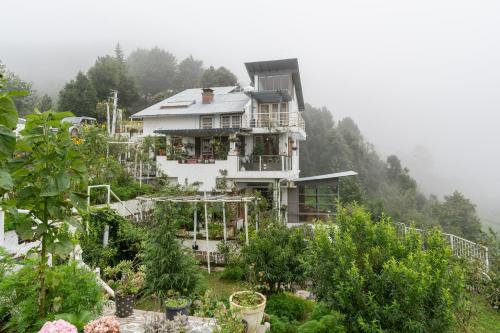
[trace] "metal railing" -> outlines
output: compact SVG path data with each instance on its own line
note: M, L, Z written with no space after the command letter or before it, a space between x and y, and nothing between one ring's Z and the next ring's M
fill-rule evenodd
M292 170L292 157L285 155L251 155L249 156L239 157L238 162L238 170L241 171L288 171Z
M470 259L479 261L483 266L486 272L488 272L489 268L488 248L485 246L471 241L455 235L447 233L441 233L445 239L450 245L453 255L457 257ZM421 229L406 226L405 224L400 222L395 222L396 229L399 236L405 237L409 232L414 231L418 232L420 235L425 236L425 231Z
M285 127L297 127L305 131L305 123L302 116L299 112L286 112L259 112L253 114L253 118L249 120L248 126L252 128L262 128Z

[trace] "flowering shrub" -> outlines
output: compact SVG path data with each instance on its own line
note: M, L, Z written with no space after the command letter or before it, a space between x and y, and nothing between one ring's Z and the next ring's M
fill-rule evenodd
M113 316L106 316L95 320L91 322L84 327L84 333L120 333L119 323L117 319Z
M73 325L64 320L58 320L54 321L49 321L44 324L40 330L39 333L78 333L78 332L77 328Z

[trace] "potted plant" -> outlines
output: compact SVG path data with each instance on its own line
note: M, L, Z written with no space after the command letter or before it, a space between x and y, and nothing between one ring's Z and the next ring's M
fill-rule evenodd
M178 314L188 316L189 314L189 308L192 302L189 298L182 296L176 295L172 295L165 300L166 316L166 320L173 320Z
M133 314L133 302L136 294L142 287L144 283L144 274L142 266L138 271L134 271L134 266L132 261L125 260L120 262L116 266L107 268L105 271L106 276L110 279L108 283L113 290L114 288L115 294L116 316L122 318L130 316Z
M229 299L230 304L230 308L236 311L241 318L248 324L247 333L255 333L262 320L266 303L266 297L262 294L257 292L251 291L240 291L231 295Z

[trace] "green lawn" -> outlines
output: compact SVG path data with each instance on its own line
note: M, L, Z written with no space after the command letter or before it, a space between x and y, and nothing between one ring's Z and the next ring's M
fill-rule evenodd
M221 301L228 301L229 297L233 292L247 289L243 281L239 282L221 280L221 276L222 272L218 271L213 271L209 275L206 268L199 267L203 278L203 289L210 289L215 297ZM155 300L150 297L143 297L135 301L135 308L143 310L153 311L151 310L159 311L163 311L161 307L160 308Z
M475 322L475 326L473 332L478 333L500 333L500 311L491 308L485 305L481 304L479 314L477 319Z

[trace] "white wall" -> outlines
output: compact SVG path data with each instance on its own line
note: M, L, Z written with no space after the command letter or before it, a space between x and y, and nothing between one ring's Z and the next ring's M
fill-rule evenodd
M143 118L143 129L144 135L150 135L154 134L154 131L160 129L199 129L199 115L177 115L175 116L149 117Z

